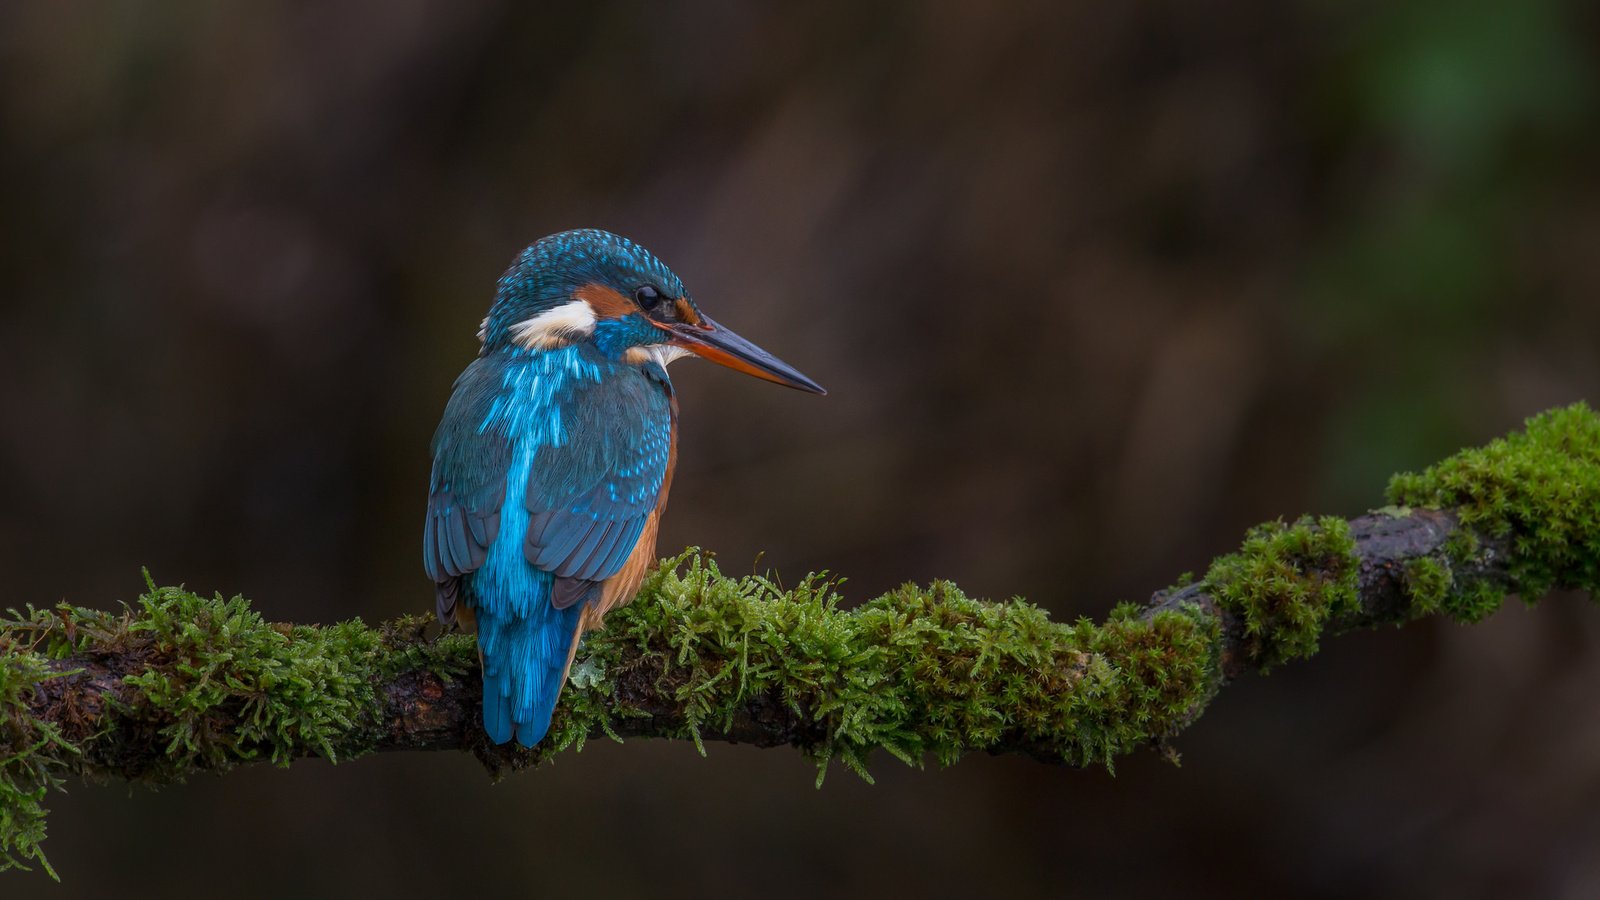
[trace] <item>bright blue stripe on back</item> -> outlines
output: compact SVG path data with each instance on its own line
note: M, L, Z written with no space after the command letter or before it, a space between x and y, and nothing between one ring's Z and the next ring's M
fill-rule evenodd
M523 544L531 516L524 502L534 456L541 446L561 446L566 442L557 400L579 379L599 380L600 368L580 357L577 347L519 355L504 374L503 390L495 398L478 431L497 431L515 443L501 511L500 530L481 568L469 577L478 624L478 638L484 661L484 722L491 740L501 744L515 736L524 746L532 746L546 734L559 691L570 646L576 635L580 606L557 611L550 602L554 576L532 565L524 555Z

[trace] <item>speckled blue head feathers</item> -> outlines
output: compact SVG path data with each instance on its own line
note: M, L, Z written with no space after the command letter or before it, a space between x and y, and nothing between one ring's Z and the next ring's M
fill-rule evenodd
M624 237L600 229L576 229L547 236L526 248L499 279L493 304L483 324L482 340L488 350L511 341L513 326L565 305L590 286L605 287L628 299L640 288L648 285L669 298L683 298L694 306L680 278L646 248Z

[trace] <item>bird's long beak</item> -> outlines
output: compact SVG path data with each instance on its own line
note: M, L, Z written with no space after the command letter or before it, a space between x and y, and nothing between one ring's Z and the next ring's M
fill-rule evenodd
M673 336L672 343L702 357L729 368L784 386L821 395L826 394L826 390L796 369L740 336L716 323L708 317L701 315L697 324L679 323L667 327Z

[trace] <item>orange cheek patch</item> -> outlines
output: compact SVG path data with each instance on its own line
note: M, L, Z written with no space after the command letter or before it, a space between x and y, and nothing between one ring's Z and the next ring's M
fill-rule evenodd
M630 314L636 309L632 300L612 288L598 284L588 284L574 292L574 297L588 303L593 310L597 318L615 319Z
M676 313L679 321L692 325L700 325L701 321L700 317L688 300L684 297L680 297L675 301Z

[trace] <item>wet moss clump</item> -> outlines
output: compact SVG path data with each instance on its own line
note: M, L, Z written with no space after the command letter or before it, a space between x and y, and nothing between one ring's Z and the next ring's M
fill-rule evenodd
M0 870L34 861L49 868L38 843L44 838L44 796L66 776L117 777L152 784L172 782L199 771L223 771L243 763L265 760L281 766L306 755L336 760L364 750L382 707L377 685L398 664L427 667L437 649L399 648L382 633L355 620L324 626L267 623L242 597L202 596L183 588L149 586L148 592L117 613L68 606L12 612L0 625ZM48 721L33 711L49 681L79 676L83 670L61 667L60 659L92 660L114 656L138 660L139 671L124 678L129 704L106 698L87 708L56 708ZM456 670L463 672L471 659L470 638L454 649L463 657ZM60 722L72 723L73 735L64 734Z
M1390 502L1455 510L1464 529L1448 546L1449 562L1457 572L1496 564L1486 556L1509 547L1509 584L1503 586L1478 579L1460 579L1440 608L1463 621L1475 621L1494 611L1508 588L1532 601L1558 585L1594 592L1600 587L1600 416L1581 403L1527 419L1525 429L1482 447L1465 450L1420 473L1404 473L1393 478L1387 490Z
M64 759L77 753L76 748L62 736L56 726L31 715L27 702L39 683L53 676L44 659L0 633L0 871L13 868L29 869L29 863L40 865L55 878L39 843L45 838L46 813L44 801L50 790L59 788L68 772Z
M1453 574L1449 564L1432 557L1419 557L1406 563L1404 570L1404 582L1414 617L1443 612L1451 594Z
M1404 569L1404 581L1407 593L1412 602L1412 618L1441 613L1465 625L1483 620L1501 608L1505 595L1505 589L1495 581L1482 578L1457 578L1456 565L1462 560L1447 549L1442 558L1422 557L1408 561ZM1460 542L1450 545L1460 547Z
M757 700L772 699L816 725L798 742L823 770L834 759L866 778L867 755L878 747L910 765L930 758L947 765L969 752L1006 746L1079 763L1104 762L1169 734L1210 694L1216 639L1215 622L1195 612L1167 611L1145 620L1125 606L1106 624L1053 622L1044 610L1019 600L999 604L969 598L952 584L908 585L852 610L841 609L833 580L813 575L787 591L761 576L726 578L706 556L690 554L667 562L648 581L638 602L609 616L607 629L587 638L552 736L552 752L614 730L618 720L650 713L633 705L618 685L621 667L643 668L686 712L676 735L702 745L702 731L723 732Z
M1224 608L1236 613L1244 625L1244 655L1263 672L1290 660L1315 654L1324 626L1333 615L1356 608L1359 561L1347 521L1336 517L1304 518L1291 525L1270 523L1252 529L1238 552L1217 559L1206 574L1205 586Z
M152 585L127 631L132 639L149 636L156 658L145 673L127 678L149 708L140 712L140 719L162 723L157 734L175 772L222 768L260 759L284 766L299 756L318 755L337 762L336 742L378 707L373 683L381 647L377 632L356 620L325 626L278 626L267 622L242 598L205 597L179 588L157 588Z

